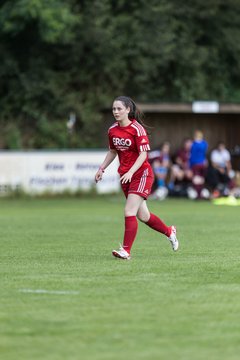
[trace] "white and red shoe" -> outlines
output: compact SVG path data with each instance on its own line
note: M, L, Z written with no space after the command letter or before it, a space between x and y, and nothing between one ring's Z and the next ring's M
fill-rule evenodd
M128 260L132 259L131 258L130 254L120 245L120 246L119 250L114 250L112 251L112 255L117 258Z
M168 239L171 243L173 251L177 251L179 247L179 242L177 238L176 233L177 231L175 226L171 226L171 232L169 237L168 238Z

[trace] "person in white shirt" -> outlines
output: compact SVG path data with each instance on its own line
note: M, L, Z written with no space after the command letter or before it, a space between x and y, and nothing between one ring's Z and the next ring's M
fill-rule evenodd
M227 176L232 169L231 162L231 158L230 153L226 148L224 143L222 142L220 142L217 147L217 148L212 151L211 156L211 162L213 167L223 174L227 174Z
M220 141L216 148L211 152L210 157L210 166L208 170L207 181L209 185L212 189L216 196L223 195L227 195L232 186L232 179L234 176L234 172L232 168L230 152L226 148L225 142Z

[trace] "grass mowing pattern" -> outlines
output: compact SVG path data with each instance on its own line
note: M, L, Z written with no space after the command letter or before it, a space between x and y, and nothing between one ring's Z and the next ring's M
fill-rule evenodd
M111 251L122 240L124 199L119 197L93 199L15 200L1 200L0 225L1 253L0 352L2 360L49 360L74 359L90 360L125 359L232 360L239 359L240 349L240 290L239 259L240 248L239 229L240 209L236 207L214 206L208 202L195 202L180 200L169 200L162 202L149 202L150 210L161 216L166 223L177 225L180 242L179 253L173 253L170 244L159 234L140 223L137 238L134 244L131 261L123 261L112 258ZM49 293L20 292L24 290L47 290Z

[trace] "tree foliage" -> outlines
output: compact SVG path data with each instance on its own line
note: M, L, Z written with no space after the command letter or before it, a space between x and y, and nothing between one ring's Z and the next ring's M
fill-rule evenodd
M220 101L240 101L240 0L210 0L206 3L199 0L179 2L178 0L131 0L14 0L5 0L0 3L0 50L2 55L0 69L0 120L2 129L1 142L3 147L13 148L73 147L98 146L96 135L97 124L101 121L101 108L110 107L114 97L124 93L139 101L192 101L196 99L212 99ZM75 112L77 116L75 131L70 138L66 130L66 122L70 112Z

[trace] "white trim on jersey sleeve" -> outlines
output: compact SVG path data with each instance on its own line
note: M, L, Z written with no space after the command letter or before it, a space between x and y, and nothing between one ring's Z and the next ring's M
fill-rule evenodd
M150 146L148 144L146 145L142 145L141 144L140 149L141 153L143 151L149 151L150 150Z
M138 136L146 136L146 132L143 126L140 124L136 122L137 123L131 124L131 127L135 128L137 132Z

